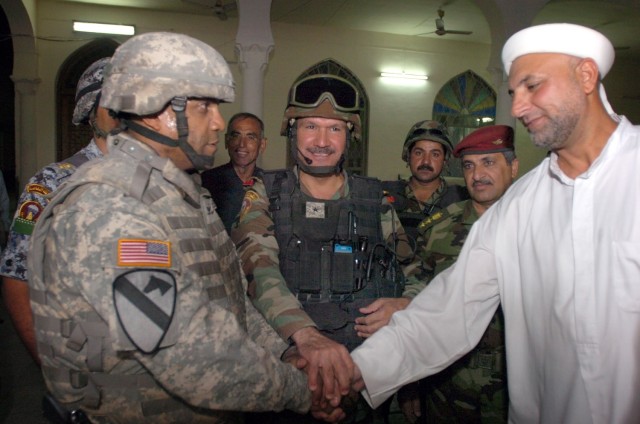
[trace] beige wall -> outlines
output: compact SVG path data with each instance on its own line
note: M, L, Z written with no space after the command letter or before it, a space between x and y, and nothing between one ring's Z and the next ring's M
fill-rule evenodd
M343 64L356 74L366 88L371 103L370 122L369 174L385 179L393 178L407 169L399 157L404 136L411 125L418 120L430 118L433 101L438 90L453 76L470 68L492 85L492 80L486 69L489 59L490 49L488 45L418 37L411 37L275 23L272 28L275 45L265 77L264 98L264 118L269 145L261 164L264 168L279 168L285 165L285 140L278 134L289 87L296 77L310 66L326 58L331 58ZM37 17L39 62L38 74L42 81L38 89L36 119L39 148L36 159L41 166L54 160L55 152L54 92L57 75L61 65L70 54L91 39L80 40L72 33L71 24L74 19L135 24L139 33L162 30L187 33L208 43L220 51L231 64L238 90L236 98L241 99L243 85L234 50L237 23L233 20L221 21L213 16L140 11L136 9L63 3L47 0L38 0L36 13ZM383 84L378 72L394 67L409 72L425 71L431 78L420 86L395 86ZM532 146L522 126L518 124L516 144L521 163L521 175L538 163L545 153ZM223 113L226 118L241 110L241 104L237 103L222 106ZM614 101L621 98L625 87L612 84L610 98ZM216 164L222 164L229 158L223 149L217 154ZM630 102L630 109L639 115L637 101ZM625 72L614 68L608 80ZM67 41L48 41L41 38L54 38Z

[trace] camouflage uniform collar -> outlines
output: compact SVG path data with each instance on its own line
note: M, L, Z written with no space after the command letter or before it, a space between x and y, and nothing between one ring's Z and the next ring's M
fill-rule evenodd
M348 180L349 176L346 170L342 170L342 174L344 178L343 184L329 200L338 200L349 196L349 187ZM299 170L298 166L294 166L292 171L294 174L299 187L302 193L310 197L312 197L308 188L303 185L299 178Z
M444 177L439 176L440 184L438 188L434 192L426 202L423 202L417 199L412 188L409 183L410 183L412 177L406 180L405 192L407 199L413 200L419 204L421 209L423 209L428 206L438 202L438 200L445 192L448 186L448 185Z
M131 156L140 162L144 161L151 167L161 172L164 178L183 192L185 197L189 198L194 202L199 202L200 196L199 186L190 175L176 166L169 158L161 157L156 151L146 144L125 133L121 133L109 137L107 141L108 147L110 153L120 152L120 154Z
M88 159L90 160L102 157L104 156L102 152L97 145L95 141L95 138L92 138L90 142L83 150L83 152Z

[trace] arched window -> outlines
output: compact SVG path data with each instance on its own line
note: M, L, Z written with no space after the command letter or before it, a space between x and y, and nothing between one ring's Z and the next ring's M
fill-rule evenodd
M93 135L91 128L87 125L76 126L71 123L75 104L75 92L78 81L83 72L94 62L100 58L112 56L119 44L114 39L102 38L93 41L81 47L69 56L62 65L58 75L56 87L56 116L57 128L56 161L60 161L72 155L88 144Z
M453 77L440 89L434 101L433 110L433 119L443 123L447 126L454 147L460 140L473 131L480 127L494 124L496 113L496 91L472 70L467 71ZM459 160L452 159L449 163L449 175L454 176L462 176Z
M366 175L367 171L368 143L369 99L363 85L360 81L347 67L332 59L326 59L310 67L299 76L296 82L308 76L318 74L327 74L339 76L352 83L357 89L360 95L360 117L362 126L361 137L359 141L352 140L347 153L347 161L345 167L350 173L361 175ZM288 167L292 167L293 163L292 158L288 156L287 161Z

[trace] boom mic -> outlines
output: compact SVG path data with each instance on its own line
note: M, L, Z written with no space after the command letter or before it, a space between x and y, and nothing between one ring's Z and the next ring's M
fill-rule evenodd
M307 158L299 148L297 148L298 152L303 159L307 165L310 165L314 162L311 159Z

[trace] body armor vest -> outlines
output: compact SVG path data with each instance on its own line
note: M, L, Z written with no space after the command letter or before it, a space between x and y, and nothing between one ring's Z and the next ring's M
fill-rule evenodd
M110 156L118 158L98 172L92 172L99 164L79 170L75 178L62 186L39 220L33 242L35 247L29 257L31 298L38 348L48 386L58 400L70 407L80 407L91 415L106 416L113 412L131 422L239 422L239 413L195 409L178 400L165 391L139 363L114 349L107 323L87 305L84 311L68 311L59 297L59 290L47 286L55 282L45 280L45 239L51 225L54 208L84 184L104 184L114 186L160 217L176 258L178 286L174 316L159 348L175 345L196 312L211 302L230 310L246 327L243 287L237 283L242 277L234 245L228 237L209 197L193 189L194 185L187 182L189 177L166 159L151 154L123 136L117 135ZM105 364L109 364L109 370L125 370L123 374L105 373ZM126 412L121 411L124 404L129 406ZM124 273L130 269L115 270ZM132 343L130 350L136 350Z
M402 276L395 257L384 243L381 227L381 216L383 212L381 184L379 180L355 175L349 177L349 197L335 200L319 200L306 195L301 191L295 174L288 170L265 172L264 181L279 247L280 268L289 288L321 330L327 332L330 337L344 344L351 350L362 342L353 329L353 319L362 314L357 310L380 297L396 297L402 294Z

